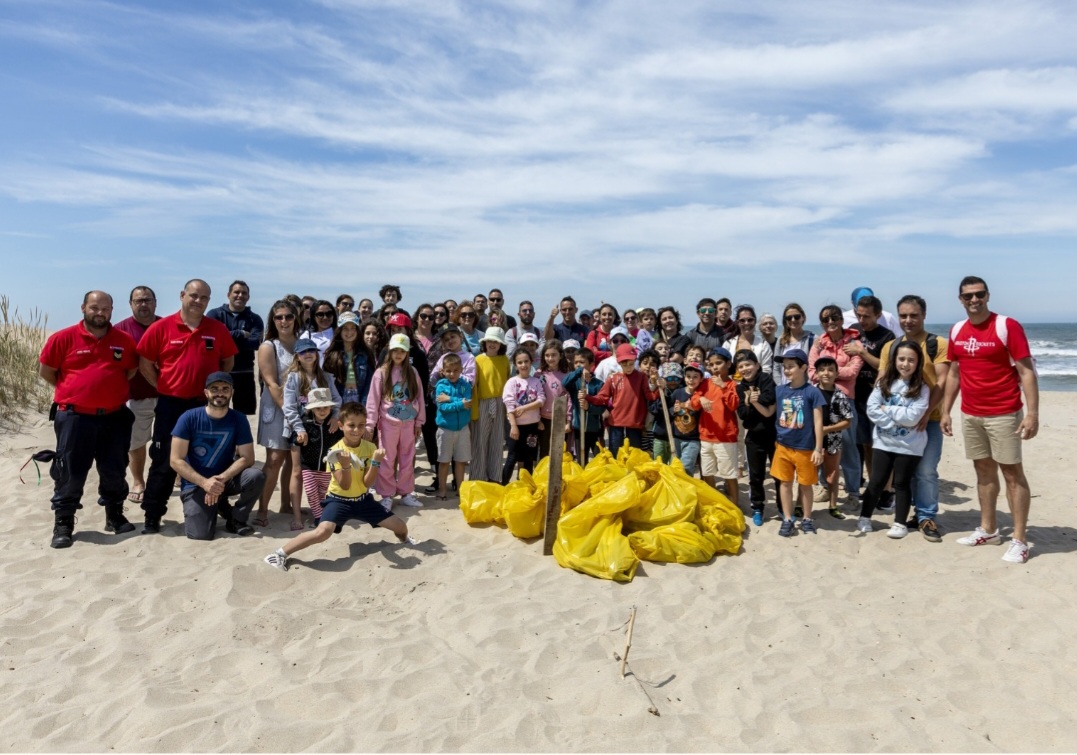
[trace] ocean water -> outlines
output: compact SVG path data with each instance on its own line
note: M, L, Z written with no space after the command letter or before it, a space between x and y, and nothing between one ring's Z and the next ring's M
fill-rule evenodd
M1039 378L1040 389L1047 391L1077 391L1077 323L1022 323L1027 335ZM925 327L930 332L947 335L952 324L933 324Z

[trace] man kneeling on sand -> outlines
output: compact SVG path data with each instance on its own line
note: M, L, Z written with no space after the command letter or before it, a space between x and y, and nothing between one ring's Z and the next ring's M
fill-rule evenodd
M313 530L300 534L263 559L266 563L283 571L288 569L287 558L300 550L328 540L333 534L340 533L348 520L355 519L393 531L402 543L417 545L418 541L409 536L406 523L375 501L369 489L374 483L386 452L365 439L366 411L362 404L347 402L340 408L339 419L345 437L333 447L327 456L327 470L332 474L319 525Z

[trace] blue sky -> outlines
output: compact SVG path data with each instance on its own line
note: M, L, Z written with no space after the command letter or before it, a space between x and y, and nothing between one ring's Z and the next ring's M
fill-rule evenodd
M608 299L623 307L674 304L686 312L700 296L723 296L772 311L795 299L812 312L831 300L846 306L854 286L871 285L889 310L902 294L919 293L929 300L929 321L957 319L956 282L970 272L990 281L994 309L1031 321L1077 321L1077 17L1070 2L631 2L456 2L441 0L282 2L0 2L0 252L7 263L0 289L22 308L40 307L56 327L75 320L83 290L103 287L123 302L132 285L146 283L157 289L160 312L172 311L183 280L209 279L218 304L233 277L248 280L259 312L281 293L372 296L385 281L404 287L404 306L502 287L512 308L525 296L546 310L568 291L584 306Z

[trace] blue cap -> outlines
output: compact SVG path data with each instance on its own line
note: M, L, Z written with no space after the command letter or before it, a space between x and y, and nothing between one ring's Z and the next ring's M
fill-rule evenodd
M306 338L301 338L296 341L294 349L294 354L299 354L307 351L318 350L318 346L312 339Z
M205 382L205 387L208 388L214 383L223 382L234 387L234 382L232 377L228 372L220 371L216 371L208 375Z
M732 363L732 356L728 350L722 347L718 347L711 350L708 356L715 356L720 357L726 361Z
M782 355L782 359L794 359L806 365L808 362L808 356L803 349L793 348L785 351Z
M856 306L860 298L867 296L874 296L874 293L872 289L868 287L859 287L854 289L851 296L853 306Z

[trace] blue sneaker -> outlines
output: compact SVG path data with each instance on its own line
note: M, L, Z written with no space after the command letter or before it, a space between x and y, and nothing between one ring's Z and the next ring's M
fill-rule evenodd
M758 527L763 525L763 512L759 510L754 510L752 517L753 524Z
M791 537L795 532L795 521L792 519L784 519L779 530L779 535L785 537Z
M801 531L806 534L817 534L817 532L812 519L806 518L801 520Z

